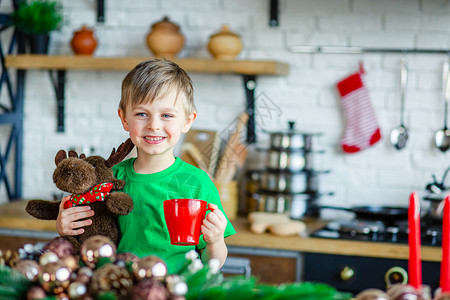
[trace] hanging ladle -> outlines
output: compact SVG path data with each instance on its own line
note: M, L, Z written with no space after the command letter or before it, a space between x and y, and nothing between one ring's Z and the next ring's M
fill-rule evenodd
M444 64L443 71L443 85L444 107L444 127L436 132L435 137L435 145L440 151L445 152L450 148L450 131L447 126L447 122L448 104L450 96L450 87L449 80L450 82L449 69L449 59L448 57Z
M398 150L400 150L404 148L408 139L408 131L404 124L405 97L406 88L407 84L407 77L408 73L407 66L407 60L404 56L401 63L400 78L400 95L401 99L400 116L400 125L391 131L390 140L391 144Z

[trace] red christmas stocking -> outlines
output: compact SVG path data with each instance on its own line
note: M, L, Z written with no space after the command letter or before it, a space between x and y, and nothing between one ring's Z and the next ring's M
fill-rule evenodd
M367 88L365 87L361 77L361 72L358 72L349 76L336 84L340 94L343 107L346 117L347 122L345 132L341 142L343 151L347 153L355 153L365 149L377 143L381 138L381 132L372 106Z

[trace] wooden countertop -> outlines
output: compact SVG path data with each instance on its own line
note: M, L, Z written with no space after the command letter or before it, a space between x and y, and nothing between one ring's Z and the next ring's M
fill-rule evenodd
M235 246L274 249L316 253L385 258L400 259L408 259L409 254L408 245L404 244L399 244L342 240L338 240L297 236L281 237L269 233L259 234L255 234L250 231L247 220L243 218L240 218L231 222L235 227L237 234L226 239L226 245ZM27 214L25 208L27 201L23 200L0 205L0 228L37 231L56 231L55 221L38 220ZM422 260L440 262L442 256L440 247L422 246ZM309 232L320 226L323 222L316 220L306 220Z

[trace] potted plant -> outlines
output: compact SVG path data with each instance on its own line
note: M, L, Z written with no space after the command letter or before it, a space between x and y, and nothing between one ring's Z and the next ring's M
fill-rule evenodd
M58 29L62 21L62 13L56 1L50 0L33 0L30 2L22 1L18 8L11 14L12 25L21 31L26 40L29 42L31 53L47 53L49 41L50 32Z

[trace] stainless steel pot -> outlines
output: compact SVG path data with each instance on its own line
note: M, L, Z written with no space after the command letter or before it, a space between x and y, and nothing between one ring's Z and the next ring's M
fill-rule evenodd
M301 150L297 151L287 150L279 150L269 149L267 154L267 158L266 167L273 170L288 171L297 172L305 170L309 170L313 169L314 165L312 160L314 156L312 152L306 152Z
M290 121L289 124L289 130L284 132L274 132L270 133L270 149L287 150L300 150L300 149L308 151L312 149L312 138L314 134L310 133L299 132L294 130L295 122Z
M318 191L318 178L317 173L311 172L301 172L297 173L283 172L276 172L266 171L261 174L261 189L266 191L288 193L303 193L308 192L310 193Z
M308 203L312 196L308 194L293 194L271 193L265 193L261 192L259 195L257 211L261 211L277 213L288 213L291 218L295 219L299 219L303 217L307 211Z

